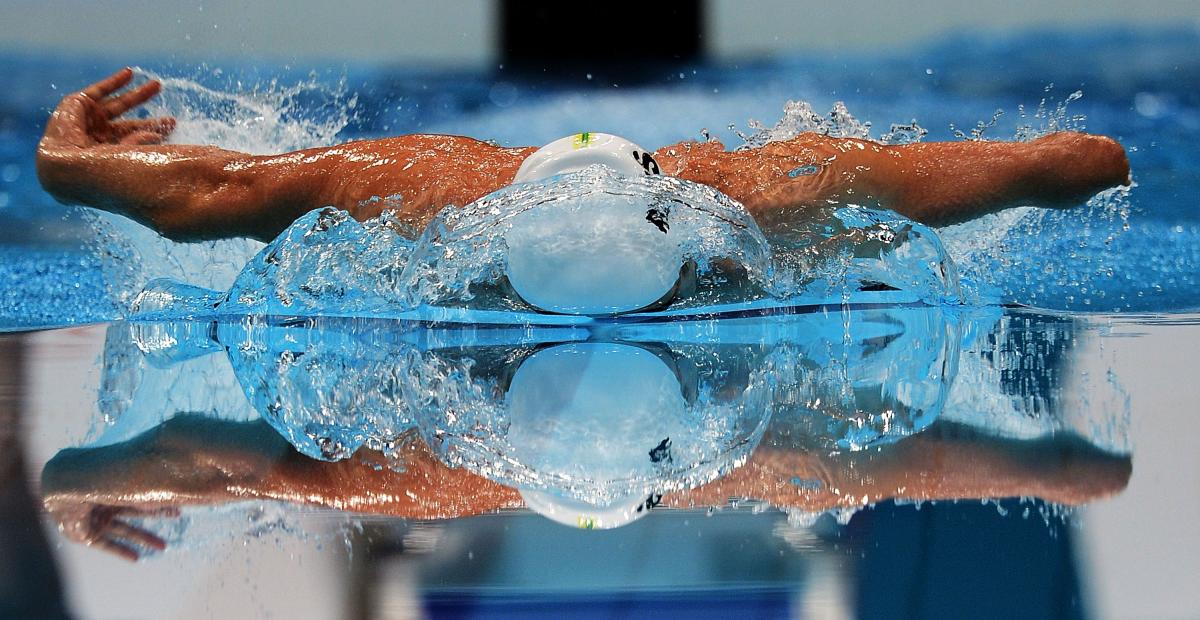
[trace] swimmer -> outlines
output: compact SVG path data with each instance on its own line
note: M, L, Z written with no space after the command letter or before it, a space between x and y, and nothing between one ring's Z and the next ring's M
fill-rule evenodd
M176 124L173 118L121 119L122 115L155 97L162 85L154 80L123 91L134 75L128 67L63 99L50 117L36 157L39 179L47 192L64 204L89 206L126 216L173 240L188 241L240 237L270 241L303 213L332 205L363 221L396 204L371 198L397 197L401 206L399 217L420 231L445 205L463 206L514 182L524 161L539 150L533 147L500 147L467 137L444 135L411 135L355 142L276 155L255 156L210 146L163 144ZM1061 131L1029 142L973 141L895 145L809 133L754 149L729 152L718 142L685 142L660 148L648 159L657 172L710 186L742 203L764 231L802 219L816 207L839 202L879 205L926 224L937 226L957 223L1020 204L1069 209L1105 189L1132 182L1125 149L1108 137ZM614 303L609 310L628 311L674 293L674 274L661 289L641 291L640 301ZM543 310L572 312L547 301ZM591 314L590 306L575 313ZM668 270L679 274L677 263Z
M46 191L65 204L90 206L130 217L177 241L245 237L269 241L303 213L330 204L365 220L384 208L369 198L400 195L408 218L426 222L445 205L465 205L512 182L521 163L537 148L506 148L458 135L412 135L360 141L278 155L254 156L209 146L162 144L175 126L172 118L123 120L119 117L154 97L162 86L154 80L120 93L134 75L128 68L64 98L51 115L36 155L39 178ZM661 148L653 154L663 173L711 186L741 202L762 225L829 200L873 200L916 221L937 226L960 222L1020 204L1068 209L1105 189L1131 182L1125 149L1108 137L1061 131L1030 142L947 142L889 146L870 141L807 133L752 150L729 152L718 142L686 142Z

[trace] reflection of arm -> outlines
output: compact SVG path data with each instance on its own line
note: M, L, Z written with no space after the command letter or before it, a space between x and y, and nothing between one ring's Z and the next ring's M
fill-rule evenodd
M363 448L351 459L331 463L313 460L294 452L282 461L259 491L257 497L300 503L316 504L347 511L422 519L437 519L473 515L522 506L519 494L514 490L462 469L448 467L440 462L422 441L410 436L403 443L397 456L386 459L380 454Z
M389 470L381 456L362 449L353 459L334 463L312 460L298 453L263 422L236 423L183 414L130 441L100 448L63 450L48 463L43 472L43 496L48 506L75 501L141 507L221 504L250 499L269 499L355 511L425 519L475 514L520 505L518 494L466 471L444 467L420 441L410 437L390 464L405 471Z
M1027 440L1002 439L975 435L968 430L944 423L878 450L828 455L771 446L768 436L744 466L705 486L668 498L670 504L682 506L724 505L731 497L758 499L779 506L815 512L857 506L890 499L933 500L1000 498L1032 496L1056 503L1076 505L1119 492L1127 485L1131 470L1130 456L1110 454L1075 436Z

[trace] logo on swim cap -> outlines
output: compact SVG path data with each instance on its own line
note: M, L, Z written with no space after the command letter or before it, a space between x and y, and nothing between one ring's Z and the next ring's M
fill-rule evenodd
M656 226L662 233L667 233L670 227L668 219L670 211L668 207L651 206L647 211L646 216L646 220Z
M591 139L593 134L590 132L582 132L574 136L572 140L572 146L576 149L589 147Z
M646 175L660 175L661 171L657 163L653 158L651 154L643 151L639 151L635 149L632 153L634 159L643 169Z
M523 161L514 178L514 183L540 180L554 175L577 171L591 165L601 164L628 175L660 175L661 170L651 154L636 144L615 135L593 132L584 132L556 140L540 148Z

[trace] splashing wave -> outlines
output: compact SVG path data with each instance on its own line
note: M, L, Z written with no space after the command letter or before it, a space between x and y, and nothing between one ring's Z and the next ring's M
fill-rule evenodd
M247 263L225 296L205 307L215 294L167 281L155 281L134 302L135 315L145 318L170 318L199 313L270 315L393 315L427 306L530 313L531 309L503 285L508 250L505 239L513 218L536 205L556 203L568 216L572 209L606 209L627 201L670 206L672 233L685 240L681 255L698 266L698 290L672 304L675 310L758 301L781 306L796 303L795 298L834 297L839 300L864 286L909 292L914 298L935 302L960 299L961 292L954 266L933 231L890 212L848 207L827 210L801 230L790 231L787 239L771 244L741 204L709 187L669 177L628 177L600 165L540 182L506 187L462 208L443 209L414 243L403 235L403 226L389 213L361 224L339 209L320 209L303 216Z

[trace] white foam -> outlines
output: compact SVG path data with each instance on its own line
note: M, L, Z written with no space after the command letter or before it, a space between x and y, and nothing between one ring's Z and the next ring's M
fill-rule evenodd
M515 216L505 239L508 250L507 274L514 289L526 301L536 307L557 312L579 314L605 314L636 310L651 305L670 292L677 282L683 262L678 231L662 230L647 219L647 205L636 196L608 194L597 192L584 197L541 205Z

